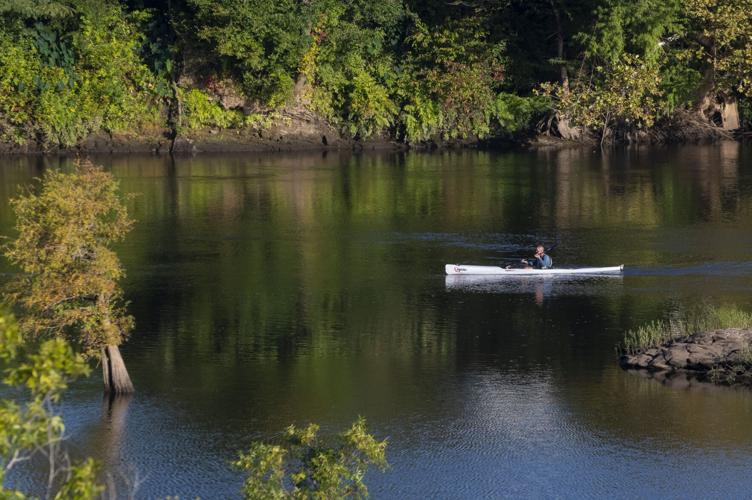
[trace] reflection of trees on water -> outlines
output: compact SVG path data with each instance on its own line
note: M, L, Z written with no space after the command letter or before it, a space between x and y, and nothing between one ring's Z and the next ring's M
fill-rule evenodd
M606 157L585 149L502 154L472 151L429 154L305 154L176 158L148 157L107 158L126 191L139 194L128 203L139 224L121 250L128 274L127 291L138 326L132 342L125 347L137 384L171 398L175 387L192 387L201 396L191 403L209 416L219 407L238 418L251 413L276 430L282 416L308 414L313 421L332 412L386 415L444 404L443 411L458 411L459 401L442 402L442 381L476 365L535 374L544 365L556 382L563 372L590 374L612 364L615 333L638 309L660 309L661 299L624 297L591 291L557 294L557 286L533 285L527 293L451 294L443 290L441 266L456 259L496 259L506 255L492 246L480 250L464 244L450 245L444 235L461 235L463 243L482 240L488 235L513 235L521 241L560 236L563 240L554 257L559 265L655 264L665 248L657 235L712 221L749 224L752 194L739 188L739 176L748 174L739 163L750 155L739 144L714 147L615 152ZM11 195L10 184L21 183L39 173L32 160L14 160L0 170L1 197ZM6 229L11 222L4 207L0 221ZM697 231L687 237L707 240L707 231ZM713 239L692 245L713 249Z

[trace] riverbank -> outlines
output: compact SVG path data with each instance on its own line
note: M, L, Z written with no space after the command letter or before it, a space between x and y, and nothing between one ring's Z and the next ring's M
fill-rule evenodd
M348 138L324 121L311 116L286 115L265 126L228 129L209 127L178 132L165 128L156 128L126 132L109 132L101 131L91 134L73 146L51 145L42 142L30 141L24 144L0 141L0 155L51 154L117 154L140 153L165 154L297 152L295 151L354 151L373 150L390 151L476 148L481 149L554 149L599 146L594 138L584 135L576 139L564 138L548 133L516 137L495 137L481 140L476 138L461 140L435 140L416 143L407 143L382 135L361 139ZM709 144L724 141L745 140L744 136L708 126L704 131L696 127L690 129L673 126L669 129L659 129L615 143L622 145Z
M192 154L204 152L262 152L285 151L367 150L390 149L394 150L407 149L408 145L377 136L362 141L346 138L324 121L310 115L306 116L284 114L263 126L228 129L209 127L177 131L166 128L155 128L124 132L95 132L71 147L51 145L35 141L29 141L25 144L0 141L0 154L10 155L19 154L59 154L82 153L112 154L119 153Z

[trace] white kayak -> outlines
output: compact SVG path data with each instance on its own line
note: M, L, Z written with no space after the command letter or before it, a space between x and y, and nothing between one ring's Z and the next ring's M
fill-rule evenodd
M569 275L573 274L584 275L619 274L623 272L624 265L609 267L565 268L540 269L530 268L512 268L508 269L496 266L485 266L452 264L446 264L445 269L447 275L502 275L506 276L537 275L541 276L550 275Z

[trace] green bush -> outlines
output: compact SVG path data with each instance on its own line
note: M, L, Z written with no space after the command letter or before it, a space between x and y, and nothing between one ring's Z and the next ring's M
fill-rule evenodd
M160 124L159 108L153 97L154 78L139 56L141 37L118 4L104 3L95 8L82 3L75 16L70 12L63 22L35 23L7 22L0 32L0 125L3 139L22 144L34 139L48 145L72 146L90 133L103 129L109 131L129 131Z
M367 432L365 420L360 418L332 444L323 443L318 436L319 427L313 423L301 429L291 425L286 429L282 442L278 444L256 442L233 463L234 467L247 473L242 492L246 499L272 498L276 499L295 498L362 498L368 496L368 491L363 481L365 475L371 464L383 469L387 466L385 453L387 442L377 440Z
M391 99L387 89L377 82L375 78L365 71L361 71L354 76L346 107L347 111L347 121L349 134L354 137L368 137L385 130L392 125L397 111L395 103Z
M397 91L403 100L401 118L405 139L410 142L422 141L434 137L441 139L465 139L474 137L481 138L488 136L491 131L491 121L496 111L496 90L500 83L503 64L503 44L489 42L489 36L477 19L469 18L450 22L433 29L417 19L414 20L414 27L405 42L408 48Z
M364 0L354 0L347 2L325 0L316 4L313 14L312 40L302 59L300 67L308 82L305 99L309 101L311 108L351 137L366 138L394 126L399 107L394 98L394 76L398 70L395 61L396 44L401 27L407 13L401 0L389 0L382 2L371 2Z
M300 2L296 0L280 0L273 2L262 0L187 0L195 17L191 23L202 44L208 44L211 53L216 59L214 69L219 72L227 72L242 84L248 96L270 107L278 107L286 103L291 96L299 63L310 42L310 36L306 27L311 2Z
M435 135L440 135L443 125L443 115L440 104L435 100L421 93L416 91L409 99L402 109L400 116L400 122L404 130L405 138L410 142L419 142L428 140Z
M41 64L29 37L23 37L13 40L6 34L0 34L0 131L2 139L20 144L25 144L33 133L32 124L34 113L34 107L37 101L36 83L41 72Z
M666 66L663 70L661 77L660 89L663 96L661 100L661 114L668 115L672 113L677 109L691 105L702 76L698 70L679 64Z
M513 94L503 92L498 94L495 100L493 116L501 131L507 134L513 134L526 131L532 129L538 120L543 117L546 112L550 110L551 104L549 100L542 96L532 96L524 97Z
M179 89L178 94L182 107L182 112L181 125L189 129L199 129L205 127L232 128L240 126L244 123L243 113L238 110L227 110L222 107L220 103L204 92L198 89L193 89L189 90Z

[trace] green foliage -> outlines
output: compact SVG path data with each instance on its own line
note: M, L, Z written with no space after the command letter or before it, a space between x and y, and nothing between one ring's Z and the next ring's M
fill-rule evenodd
M741 127L744 129L752 129L752 98L744 96L741 96L738 103L739 107Z
M227 110L218 102L206 93L198 89L184 90L179 88L178 97L181 101L183 112L181 125L189 129L199 129L203 127L234 128L240 126L245 123L245 118L242 112L238 110Z
M385 454L386 441L379 442L367 432L365 420L360 418L346 431L339 435L336 444L330 446L320 442L317 425L311 424L303 428L291 426L286 429L282 444L255 443L232 464L248 474L243 487L243 495L249 499L265 498L273 499L296 498L360 498L368 496L368 491L363 481L367 470L371 464L383 469L387 466Z
M301 73L305 76L307 83L304 99L309 100L313 109L324 116L351 136L364 138L385 130L394 125L398 107L393 95L396 44L400 27L405 20L406 12L401 0L390 0L382 2L371 2L363 0L322 0L313 4L312 41L300 64Z
M681 28L680 12L682 4L681 0L611 0L598 4L594 11L594 29L582 32L576 36L583 43L586 56L615 65L626 54L638 55L650 63L656 63L663 53L661 48L667 34L674 33Z
M26 19L58 19L70 17L74 12L73 8L66 1L48 0L0 0L0 15L8 17L18 17Z
M148 86L149 91L158 98L166 102L175 97L173 82L178 77L176 69L180 66L179 59L181 55L175 39L174 31L177 23L172 20L172 9L165 10L154 8L152 9L137 10L130 13L130 18L142 41L139 53L142 60L153 76L153 84Z
M722 92L737 92L752 98L752 15L752 0L685 0L683 13L688 29L684 38L685 46L678 52L677 61L696 65L701 68L712 69L713 84Z
M506 93L499 93L495 99L493 116L499 127L504 133L511 134L525 131L529 129L550 109L551 105L550 100L543 96L536 96L522 97L514 94Z
M133 10L143 2L104 1L0 0L0 141L70 147L95 131L127 132L166 127L177 128L178 99L184 109L182 128L241 128L259 123L258 117L283 108L313 112L350 137L362 139L381 134L409 142L463 140L524 132L547 110L545 101L531 95L542 88L553 110L605 137L611 131L650 128L657 118L680 109L714 102L713 96L736 98L752 95L752 0L526 0L455 2L336 0L189 0L169 4L167 9ZM237 110L225 109L218 103L217 81L232 81L258 113L247 117Z
M283 0L272 2L261 0L188 0L189 5L194 9L199 38L211 45L216 54L228 62L227 67L231 68L230 73L237 77L249 95L272 107L281 106L291 97L298 66L310 40L307 25L308 2L299 2L295 0Z
M367 138L386 129L393 124L394 116L397 110L395 103L391 100L387 89L365 70L355 73L347 100L347 130L351 136Z
M68 16L65 22L36 22L30 28L21 20L36 19L23 8L5 12L8 23L0 31L0 126L3 139L23 143L35 138L48 145L72 146L89 133L104 129L109 131L130 130L153 125L158 121L159 115L150 93L154 86L154 79L139 57L141 38L118 4L107 2L95 8L83 2L75 7L53 8L53 3L42 3L59 14L73 10L78 16Z
M7 298L23 312L20 323L21 331L30 338L65 337L79 345L86 356L100 356L104 347L121 344L133 326L133 319L126 312L118 281L124 273L117 256L111 248L112 243L121 240L133 225L118 194L118 184L109 173L87 162L77 162L74 172L47 171L38 187L38 192L29 192L11 201L16 217L17 237L6 246L5 253L10 262L21 270L21 275L9 284Z
M693 68L678 64L676 65L669 65L664 67L660 79L660 92L664 98L660 100L661 109L659 114L666 115L670 115L674 110L686 107L692 105L696 95L696 91L701 82L702 76L700 72Z
M413 93L403 107L400 117L401 124L404 128L405 139L410 142L416 142L429 140L433 136L440 136L443 125L443 115L440 104L428 96L417 93Z
M6 489L4 480L7 472L20 463L28 460L40 450L57 459L60 453L59 444L63 438L65 428L62 419L55 411L54 404L58 402L63 391L67 388L70 381L78 377L88 375L89 370L83 358L75 353L64 340L57 338L43 341L36 352L24 338L13 317L5 313L0 313L0 362L4 368L2 381L4 385L23 391L18 400L0 399L0 498L26 498L22 491ZM97 484L95 479L96 465L91 459L79 464L50 470L51 481L49 495L59 498L94 499L105 489ZM58 463L51 459L50 464Z
M6 34L0 34L0 139L22 144L28 141L27 135L32 127L33 108L36 104L37 98L35 79L41 71L41 65L38 59L29 56L34 50L29 38L25 37L13 42Z
M449 22L438 29L433 30L419 20L415 20L414 28L405 41L410 50L406 55L400 86L400 94L405 102L401 117L407 141L426 140L434 136L444 139L485 137L491 132L491 120L497 108L495 91L503 77L503 44L490 42L488 33L478 19L470 18Z
M745 329L752 328L752 313L747 312L735 306L723 306L717 307L705 305L686 310L668 319L662 320L657 320L628 331L618 349L621 354L636 354L645 350L657 347L668 341L696 333L728 328L738 328Z
M633 55L625 54L618 62L608 66L596 66L589 79L578 78L568 88L560 84L543 84L541 94L553 99L557 110L576 124L589 128L598 133L604 139L610 129L619 126L627 128L643 128L652 126L658 114L660 94L660 77L657 66Z

